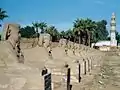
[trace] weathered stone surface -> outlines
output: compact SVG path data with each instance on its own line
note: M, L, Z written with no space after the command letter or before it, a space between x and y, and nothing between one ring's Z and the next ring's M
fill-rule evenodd
M60 47L64 47L65 48L67 41L66 39L60 39L59 41L59 45Z
M93 64L97 64L98 66L99 62L97 62L103 58L97 58L102 54L98 54L98 52L94 50L90 49L87 53L86 50L87 47L82 45L76 44L74 46L74 43L70 41L69 41L67 45L68 49L68 55L65 55L64 48L61 48L66 46L66 40L60 41L62 45L61 47L55 47L52 49L53 58L52 60L48 58L47 59L48 55L46 52L46 47L49 52L51 49L49 45L50 45L50 38L48 37L49 35L48 36L41 38L39 43L42 43L45 48L44 48L42 47L37 47L28 49L24 49L25 61L25 63L24 64L20 64L16 62L17 60L16 54L14 48L13 50L11 44L9 44L9 42L4 41L4 43L0 44L1 49L0 52L0 58L2 58L0 62L0 68L2 68L2 69L0 72L4 74L0 74L1 76L0 80L3 80L2 78L4 77L5 78L4 87L6 87L6 90L9 90L10 88L11 87L12 89L13 90L44 90L44 78L40 76L41 74L41 67L43 67L45 65L51 73L52 75L52 83L56 84L55 85L54 88L59 88L59 90L63 90L59 87L62 86L63 82L62 83L62 78L66 79L65 77L65 73L63 67L64 63L67 62L68 62L68 64L71 69L71 82L73 85L78 83L78 69L77 65L79 65L74 62L78 59L80 64L81 64L81 75L84 79L83 74L84 76L84 64L83 59L87 60L87 58L92 57L93 57ZM73 50L75 50L75 55L73 54ZM0 83L4 83L1 81L0 81ZM2 53L3 56L1 56ZM80 51L81 53L78 52ZM88 67L88 62L87 65ZM86 76L85 78L87 79ZM8 85L9 87L8 89ZM76 88L75 90L77 90ZM23 43L22 44L23 46ZM80 54L82 55L79 55Z
M18 62L20 58L21 59L21 56L23 60L22 60L20 60L24 62L24 58L22 57L24 57L20 47L20 40L21 36L19 28L20 26L17 24L13 24L9 23L11 24L6 24L4 25L3 34L3 39L4 41L9 43L10 45L9 46L11 47L7 47L5 48L10 48L12 50L13 49L15 55L16 53L16 57L18 58Z
M39 45L46 47L46 48L50 46L51 42L51 38L50 34L40 34L39 40L38 44L39 42Z

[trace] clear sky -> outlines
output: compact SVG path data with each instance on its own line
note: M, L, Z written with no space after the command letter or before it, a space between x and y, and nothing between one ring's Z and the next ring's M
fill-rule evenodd
M94 20L99 20L104 19L108 21L108 25L109 25L112 12L114 12L116 13L117 23L117 31L120 31L120 0L0 0L0 7L7 11L9 18L4 20L4 24L6 22L12 22L19 23L22 25L29 25L34 21L43 21L49 24L50 25L54 25L60 30L71 28L73 24L73 21L77 18L90 18Z

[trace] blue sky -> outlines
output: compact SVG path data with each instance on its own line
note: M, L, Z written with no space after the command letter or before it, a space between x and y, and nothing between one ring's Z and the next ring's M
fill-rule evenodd
M72 28L73 22L76 18L90 18L94 20L99 20L104 19L108 21L108 27L109 25L112 12L114 12L116 13L117 23L117 31L120 31L120 0L0 0L0 7L7 11L9 18L5 19L4 22L13 22L21 24L22 26L29 25L33 22L36 21L43 21L47 23L49 24L47 25L54 25L60 30L66 30L70 28Z

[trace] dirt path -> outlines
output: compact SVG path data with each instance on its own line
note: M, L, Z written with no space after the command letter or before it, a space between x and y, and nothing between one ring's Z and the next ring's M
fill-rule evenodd
M103 66L102 64L101 69L100 73L99 73L96 75L95 76L93 81L89 83L86 89L84 90L120 90L120 56L106 56L104 61L103 62Z

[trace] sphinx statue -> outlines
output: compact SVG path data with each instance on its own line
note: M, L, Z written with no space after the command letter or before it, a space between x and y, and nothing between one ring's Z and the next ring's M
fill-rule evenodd
M9 47L7 48L10 48L12 52L13 52L17 59L19 61L17 62L24 63L24 56L21 50L20 45L20 40L21 36L19 28L21 26L17 24L5 24L3 29L3 33L2 40L4 40L4 41L0 43L4 43L8 44Z
M50 46L51 42L51 38L50 34L48 34L44 33L46 34L40 34L39 41L39 45L45 47L46 48Z
M60 39L59 42L59 47L61 47L65 48L65 47L67 44L67 40L65 39Z

